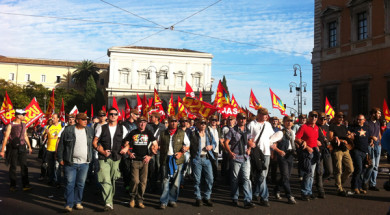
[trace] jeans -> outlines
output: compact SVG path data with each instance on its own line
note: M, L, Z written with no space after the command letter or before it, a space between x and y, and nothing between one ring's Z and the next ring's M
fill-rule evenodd
M303 173L303 179L301 183L301 194L304 195L312 195L312 189L314 174L315 174L316 164L312 164L311 167L311 172L309 173Z
M81 204L84 188L85 182L87 175L89 167L89 163L82 163L84 164L80 164L66 165L64 166L65 174L65 191L64 196L66 203L65 207L66 206L72 207L76 204Z
M329 151L327 154L323 154L322 156L323 164L324 173L323 171L323 178L327 179L328 178L333 174L333 164L332 157Z
M10 159L9 164L10 162L9 172L10 184L11 188L16 186L16 174L17 164L19 164L21 169L22 183L23 187L29 185L28 171L27 162L27 153L22 151L19 151L19 149L9 149L11 154L10 155Z
M283 187L285 191L286 197L289 198L291 197L290 179L291 175L291 170L293 166L293 155L291 154L286 154L284 157L278 156L277 160L279 165L279 169L280 171L281 177L278 182L277 186L275 188L275 192L277 193L279 192L281 187Z
M324 160L322 157L317 164L316 166L314 178L316 183L315 183L318 193L325 193L323 185L324 166Z
M352 177L351 184L351 188L354 189L361 189L362 187L362 175L364 167L364 163L366 159L366 153L357 149L356 149L352 151L351 152L354 168L354 171Z
M369 186L371 187L375 187L376 185L376 179L378 174L378 170L381 152L381 146L377 143L375 143L373 148L369 146L369 155L371 156L372 162L372 168L368 169L363 180L364 180L364 184L365 183L369 182Z
M344 151L339 150L334 152L335 171L336 185L338 189L338 191L343 191L343 187L342 186L344 183L353 172L354 170L352 159L350 155L349 150Z
M56 178L56 173L55 163L56 165L55 158L55 151L51 152L52 151L46 151L45 160L45 161L47 164L47 174L49 183L52 183L57 181Z
M186 174L190 174L191 172L190 158L190 154L191 153L187 152L185 153L184 154L185 160L183 164L182 172L181 175L182 173L181 183L179 184L184 185L184 179L186 175Z
M262 171L259 175L258 173L256 180L255 178L256 184L254 188L254 196L258 197L259 195L263 201L268 201L269 194L267 185L266 180L267 177L270 160L270 156L268 155L266 155L264 156L265 160L265 166L267 169Z
M162 184L162 194L160 198L161 205L162 204L166 205L170 202L177 202L179 194L180 184L180 183L182 176L182 172L183 164L179 164L181 165L177 165L177 170L173 176L174 177L168 178L164 178ZM165 165L161 167L167 169L166 171L168 172L168 165Z
M244 195L244 202L249 204L252 200L252 187L250 179L250 175L251 169L250 161L249 159L241 163L233 160L231 160L231 174L231 196L232 200L237 201L239 196L239 181L241 181Z
M204 198L205 199L209 200L212 192L213 180L213 173L211 161L205 157L201 157L199 158L193 159L191 160L192 164L193 175L195 180L194 187L194 192L195 196L198 200L202 199L200 185L201 187L202 176L204 176L205 187Z

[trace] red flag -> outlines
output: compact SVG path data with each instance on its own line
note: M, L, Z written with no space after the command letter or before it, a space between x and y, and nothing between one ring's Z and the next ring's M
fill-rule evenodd
M195 94L193 90L189 84L188 83L187 81L186 84L186 97L190 97L195 98Z
M227 105L223 106L223 107L219 109L220 114L221 112L222 118L226 118L230 116L238 116L236 115L240 112L239 107L235 107L232 105Z
M220 80L217 89L216 95L214 101L214 105L219 108L221 108L226 105L228 105L230 104L229 99L230 101L229 96L227 90L224 88Z
M200 89L199 96L199 100L202 101L203 101L202 91Z
M122 115L118 107L118 105L116 100L114 96L113 97L113 102L112 107L116 109L119 115L118 116L118 120L122 120Z
M148 105L148 101L146 97L145 92L142 100L142 115L145 115L146 116L144 112L145 112L145 107L146 109Z
M137 108L140 114L142 114L142 108L143 104L141 99L138 94L137 92Z
M121 114L122 112L122 116L125 116L125 112L122 108ZM122 121L125 121L125 119L126 118L122 117Z
M255 108L253 109L257 110L262 107L261 106L260 104L253 93L252 89L251 88L249 103L249 107L251 108Z
M75 105L72 109L69 114L72 114L76 116L79 112L77 106Z
M91 119L92 119L94 115L93 108L93 104L91 104Z
M3 103L0 111L0 115L1 119L5 125L9 124L10 122L14 120L15 116L15 111L13 108L12 102L11 101L6 91Z
M45 118L47 119L51 118L53 113L55 113L55 101L54 92L54 88L53 88L51 97L50 98L50 99L47 110L46 109Z
M386 101L384 98L383 108L383 112L385 120L388 122L390 121L390 114L388 106Z
M64 101L62 97L62 101L60 111L59 113L60 121L65 122L65 114Z
M327 98L326 96L325 107L325 114L330 116L330 120L331 119L334 117L335 113L334 109L333 108Z
M175 115L175 111L173 98L173 94L171 92L171 96L168 107L168 111L167 112L168 116L173 116Z
M87 110L83 113L87 114Z
M166 118L166 115L162 105L162 102L160 98L156 89L154 89L154 104L155 108L160 114L160 121L161 121Z
M103 105L102 108L103 111L106 112L106 105Z
M131 118L130 117L131 110L127 100L126 98L125 111L125 115L124 113L125 119Z

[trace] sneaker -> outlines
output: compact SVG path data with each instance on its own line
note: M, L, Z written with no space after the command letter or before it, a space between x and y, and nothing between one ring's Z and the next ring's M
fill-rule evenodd
M269 201L267 201L261 200L260 203L260 205L266 207L270 207Z
M80 204L76 204L75 208L78 210L83 210L84 209L82 205L79 203Z
M252 197L253 201L260 201L260 200L259 196L254 196Z
M31 185L26 185L23 187L23 191L28 191L32 189Z
M325 199L325 193L324 192L320 192L317 197L323 199Z
M166 205L164 204L160 204L159 209L165 210L166 209Z
M348 194L344 191L338 191L338 194L337 195L344 197L348 196L346 195Z
M359 190L361 194L366 194L367 192L367 191L361 188Z
M70 213L70 211L71 213L73 209L71 208L73 207L67 206L65 207L65 211Z
M288 204L296 204L295 198L291 196L291 197L288 198Z
M17 190L15 186L11 186L9 190L11 192L16 192Z
M354 189L354 194L360 194L360 190L357 188Z
M238 207L238 201L236 200L232 200L232 205L236 207Z
M363 190L368 190L368 184L364 183L362 187Z
M104 211L109 211L113 210L113 206L109 204L106 204L104 207Z
M252 202L248 202L244 204L244 208L246 209L255 208L255 204L251 203ZM237 201L236 202L237 204Z
M177 208L177 206L176 202L169 202L169 204L168 205L173 208Z
M213 204L211 200L209 199L203 199L203 202L206 206L213 207Z
M279 192L278 192L276 193L275 194L275 199L280 200L283 198L281 197Z
M138 206L137 204L138 208L143 209L145 208L145 205L142 203L138 203Z
M302 195L301 198L302 201L310 201L310 196L308 195Z
M135 206L135 201L133 200L132 199L129 203L129 207L132 208L136 207Z
M380 191L380 189L379 189L375 186L371 187L369 187L369 190L376 191Z
M311 200L314 200L318 198L313 194L311 194L310 197Z
M195 206L200 207L202 206L202 201L200 199L196 199Z

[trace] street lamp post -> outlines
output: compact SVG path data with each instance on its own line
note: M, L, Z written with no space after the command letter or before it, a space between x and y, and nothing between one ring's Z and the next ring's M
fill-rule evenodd
M43 98L44 100L44 111L46 111L46 102L47 98L46 93Z
M294 72L294 76L297 76L297 70L299 70L300 76L300 80L299 84L298 84L294 82L290 82L289 86L290 88L290 93L292 93L292 89L295 88L296 94L296 98L294 98L294 103L295 105L297 100L298 104L298 115L301 115L302 113L302 104L303 102L305 106L306 104L306 98L303 97L303 92L307 92L306 91L307 84L306 82L302 82L302 75L301 66L298 64L294 64L293 66ZM303 91L302 90L303 88Z
M158 69L154 66L149 66L147 69L147 71L149 71L147 79L151 80L150 79L150 73L152 72L151 68L155 68L154 69L156 72L156 79L157 91L159 90L160 78L161 75L164 75L164 79L168 79L168 77L169 67L165 65L161 67L160 66L160 70L156 70Z

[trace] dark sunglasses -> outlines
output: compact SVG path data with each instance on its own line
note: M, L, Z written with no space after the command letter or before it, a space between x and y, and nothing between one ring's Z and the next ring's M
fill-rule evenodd
M99 117L105 117L107 115L99 115Z
M110 116L118 116L118 113L109 113Z
M358 119L359 121L364 120L366 119Z
M176 120L172 120L169 122L179 122Z
M219 121L217 119L213 119L210 121Z
M200 122L201 125L206 125L208 123L204 122Z
M312 114L314 115L310 115L310 117L314 118L318 118L318 115L316 114Z
M322 117L320 118L318 119L320 120L325 120L327 118Z
M188 120L182 120L179 122L188 122Z
M294 122L294 120L290 119L292 120L288 120L287 122Z

